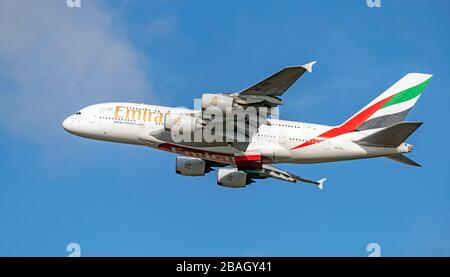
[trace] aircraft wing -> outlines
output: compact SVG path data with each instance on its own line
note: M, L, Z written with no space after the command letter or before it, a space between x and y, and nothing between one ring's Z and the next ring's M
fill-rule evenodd
M301 182L313 184L317 186L321 189L323 188L323 183L325 182L326 178L316 181L304 178L280 169L271 165L263 164L261 168L238 168L250 175L250 177L256 179L260 179L269 178L269 177L281 180L295 183L297 182Z
M307 71L312 73L312 66L316 63L315 61L301 66L293 66L287 67L269 77L258 83L238 93L239 98L241 99L241 103L245 105L265 106L272 107L283 104L279 97L301 76Z

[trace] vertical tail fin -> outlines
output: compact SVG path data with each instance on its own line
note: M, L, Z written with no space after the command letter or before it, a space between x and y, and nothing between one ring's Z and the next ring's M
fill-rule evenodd
M432 76L428 74L414 73L409 73L376 98L348 120L340 126L351 127L345 129L355 129L362 130L387 127L404 120L417 101L424 89L427 85Z

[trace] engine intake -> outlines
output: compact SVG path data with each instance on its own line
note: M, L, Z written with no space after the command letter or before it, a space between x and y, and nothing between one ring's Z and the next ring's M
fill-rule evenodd
M240 171L236 168L220 168L217 173L217 184L221 186L233 188L242 188L246 186L248 184L247 179L247 173L242 171Z
M222 94L203 94L201 104L202 102L202 109L205 110L211 107L219 108L222 112L226 112L227 107L228 108L232 108L234 105L234 99L233 97Z
M172 130L178 130L182 132L192 132L198 129L202 129L202 121L197 114L192 113L190 114L174 114L168 113L165 115L164 122L164 126L165 130L171 131Z
M201 176L205 175L207 167L206 162L203 160L199 158L187 157L181 156L176 158L176 173L181 175L188 176Z

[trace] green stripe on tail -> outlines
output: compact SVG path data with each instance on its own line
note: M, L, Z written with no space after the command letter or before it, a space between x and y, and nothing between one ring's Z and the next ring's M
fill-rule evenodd
M431 78L429 78L429 79L418 85L410 88L398 93L392 97L389 101L382 106L381 109L392 105L401 103L412 99L420 95L423 91Z

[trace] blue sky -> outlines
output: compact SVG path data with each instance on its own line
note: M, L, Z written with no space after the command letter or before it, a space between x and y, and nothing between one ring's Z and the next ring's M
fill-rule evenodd
M0 256L67 256L66 245L72 242L79 243L82 256L211 256L367 256L366 245L372 242L380 243L382 256L450 256L450 184L448 135L450 44L449 1L392 1L382 0L381 8L368 8L365 0L343 1L272 1L90 1L82 1L82 8L68 9L63 0L47 1L25 1L8 0L0 2L0 164L1 183L0 204ZM64 118L83 106L105 101L132 101L174 106L192 106L192 99L206 92L238 91L288 65L318 61L312 74L304 75L283 97L286 104L280 110L283 119L338 125L408 72L430 73L435 75L408 119L426 122L408 141L416 146L410 157L423 164L423 168L413 168L384 159L378 159L314 165L282 165L285 169L310 178L328 177L324 191L309 185L263 180L241 190L226 189L215 185L215 173L197 178L179 176L174 173L174 155L140 147L85 140L65 133L60 124Z

